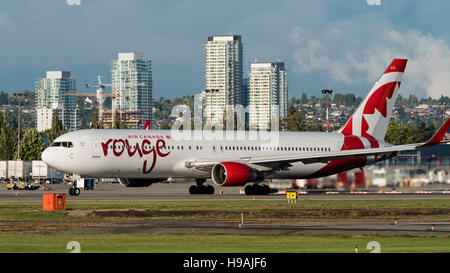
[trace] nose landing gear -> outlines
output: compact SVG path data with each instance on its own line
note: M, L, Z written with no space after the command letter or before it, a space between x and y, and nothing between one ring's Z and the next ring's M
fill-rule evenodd
M78 196L80 193L80 188L75 187L77 186L73 186L69 188L69 194L71 195Z

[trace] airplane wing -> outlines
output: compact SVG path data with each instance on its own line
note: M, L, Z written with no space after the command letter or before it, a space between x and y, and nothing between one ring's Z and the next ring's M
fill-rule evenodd
M401 145L396 145L388 147L365 149L359 149L330 152L298 153L286 155L277 155L236 158L223 158L219 161L215 160L203 160L186 162L186 166L190 168L194 167L200 169L211 168L218 163L230 161L246 164L263 171L267 171L272 169L288 167L295 162L301 162L305 164L318 163L329 163L330 161L343 159L356 158L364 158L368 156L378 156L389 155L400 151L415 150L416 148L436 145L442 143L446 143L450 141L443 141L443 140L450 126L450 119L447 120L435 134L435 135L426 142Z

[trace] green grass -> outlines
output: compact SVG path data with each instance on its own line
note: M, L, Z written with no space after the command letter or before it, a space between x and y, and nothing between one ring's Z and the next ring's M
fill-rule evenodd
M175 201L171 202L153 201L136 202L132 201L108 202L91 202L75 201L67 202L66 210L147 210L156 213L148 213L140 215L129 215L130 218L137 217L141 219L147 218L154 219L212 219L219 220L234 219L243 212L247 219L306 219L310 218L319 219L350 219L354 218L363 219L378 219L395 217L405 219L450 219L450 200L445 199L419 200L355 200L333 201L324 200L306 201L300 201L295 204L288 204L282 201L254 201L250 200L240 201ZM0 220L76 220L81 218L67 216L65 211L42 211L42 204L37 202L23 203L5 203L0 203ZM111 214L108 218L115 218Z
M89 234L77 235L13 234L0 234L0 253L38 253L42 252L61 253L71 252L66 247L68 242L73 241L80 242L81 252L110 252L114 253L121 252L193 253L238 252L249 253L253 252L262 253L292 252L313 253L323 252L328 253L350 253L355 252L355 246L358 246L359 253L366 253L371 251L366 249L368 242L373 241L380 242L381 252L450 252L450 237L440 238L431 237L427 238L421 237L395 236L390 237L382 236L356 236L352 237L342 236L271 235L221 234L191 233L173 234L153 234L134 233L130 234Z
M251 200L239 201L142 201L98 202L68 201L66 207L66 211L42 211L42 204L38 202L20 203L0 202L0 252L71 252L65 247L69 241L78 241L81 245L81 252L183 252L187 253L236 252L350 252L354 252L357 244L360 253L369 252L366 248L368 242L377 241L381 244L381 252L450 252L450 237L372 236L308 235L238 234L196 233L135 233L57 234L50 232L66 226L82 225L84 220L91 220L100 225L109 225L117 221L132 219L138 221L144 219L169 219L233 221L240 218L240 213L244 213L246 221L253 220L274 220L279 221L301 219L390 219L397 217L401 219L431 219L450 220L450 201L445 199L418 200L356 200L334 201L325 200L298 201L296 205L281 201L255 201ZM127 214L118 217L113 214L104 216L108 221L104 222L98 217L67 216L67 211L85 211L83 210L143 210L144 214Z

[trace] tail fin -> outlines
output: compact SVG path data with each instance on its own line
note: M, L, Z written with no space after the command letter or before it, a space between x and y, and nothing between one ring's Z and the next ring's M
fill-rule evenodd
M384 139L395 102L397 98L403 74L407 63L407 59L394 59L380 78L375 84L369 93L359 106L347 123L338 131L345 135L353 135L382 140Z
M146 120L145 124L143 129L146 130L150 130L151 126L151 120Z

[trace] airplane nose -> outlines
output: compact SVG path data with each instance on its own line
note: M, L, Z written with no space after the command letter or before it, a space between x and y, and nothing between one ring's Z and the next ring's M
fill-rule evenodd
M52 165L51 162L51 158L49 149L48 148L46 149L42 152L41 158L43 162L44 161L47 165L51 166Z

